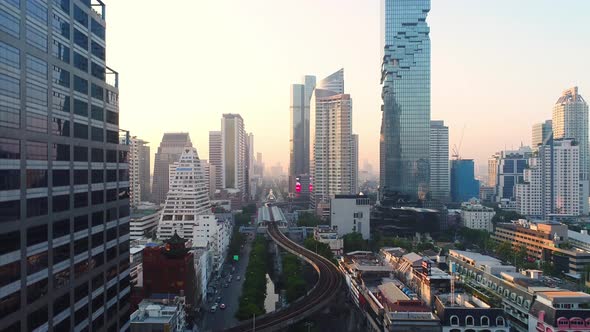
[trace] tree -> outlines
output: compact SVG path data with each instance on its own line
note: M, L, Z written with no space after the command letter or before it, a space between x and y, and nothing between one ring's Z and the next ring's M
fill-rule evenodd
M506 241L501 243L500 243L497 248L496 253L503 261L510 261L510 259L513 253L511 243Z
M360 250L367 250L368 247L366 241L361 237L363 236L359 233L353 232L354 233L350 233L343 236L344 248L344 252L348 252Z
M301 215L300 213L297 223L298 225L304 227L315 227L323 222L322 221L322 220L313 214L311 213L302 213Z
M304 240L304 244L305 248L311 251L315 252L320 255L336 264L333 253L328 244L320 242L311 237L308 238Z
M496 207L496 213L492 219L492 223L494 224L499 223L507 223L513 221L513 220L524 219L525 217L515 211L511 211L503 210L499 208Z

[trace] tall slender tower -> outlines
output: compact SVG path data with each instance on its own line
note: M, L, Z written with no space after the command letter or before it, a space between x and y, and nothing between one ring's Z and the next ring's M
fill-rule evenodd
M0 1L0 301L0 331L126 331L129 327L130 306L129 263L129 203L128 132L120 142L118 73L108 67L106 61L105 16L106 8L102 2L78 1L10 1Z
M310 101L312 93L316 85L316 77L307 75L303 77L303 84L292 84L290 92L290 152L289 175L289 191L293 192L295 188L295 179L300 176L310 174Z
M574 87L564 91L554 106L553 111L552 123L553 135L553 140L564 139L572 139L579 145L580 197L580 214L587 215L589 210L588 203L588 197L590 193L589 175L590 169L590 160L588 123L589 119L588 114L589 110L588 105L584 99L578 92L578 87Z
M223 183L222 150L222 142L221 131L209 131L209 162L212 167L211 170L215 171L215 177L214 188L212 188L213 194L217 190L223 189Z
M358 134L353 134L352 137L351 148L352 146L352 188L351 192L354 194L357 194L359 190L359 182L358 178L359 174L359 138Z
M141 189L141 201L149 201L151 196L151 166L150 162L151 158L149 145L147 145L149 142L139 139L138 140L138 147L139 169L139 178Z
M430 134L430 191L432 199L444 202L448 201L450 197L450 184L449 161L449 131L448 127L444 125L444 121L431 121Z
M429 28L425 20L430 10L430 0L382 0L382 39L384 43L381 81L383 102L380 147L381 184L382 192L394 192L409 196L415 199L425 199L429 190L430 172L429 159L430 107L430 47Z
M221 125L222 146L223 188L231 191L240 190L242 197L246 197L247 167L247 137L244 127L244 123L242 117L238 114L223 114Z
M169 166L175 162L177 162L184 148L192 145L189 134L187 133L165 133L158 149L155 155L152 200L157 204L163 203L168 192L169 186Z
M313 201L313 206L319 208L320 204L329 204L330 195L353 193L353 144L354 140L352 134L352 101L349 95L321 88L325 85L320 85L314 90L311 100L311 136L313 140ZM345 82L338 82L334 79L326 80L321 83L330 82L328 86L343 87ZM327 78L341 77L339 79L343 80L343 75L337 75L339 71Z
M531 146L533 151L538 151L538 146L544 143L547 138L552 134L552 120L547 120L542 123L537 123L533 125L532 130L532 142Z

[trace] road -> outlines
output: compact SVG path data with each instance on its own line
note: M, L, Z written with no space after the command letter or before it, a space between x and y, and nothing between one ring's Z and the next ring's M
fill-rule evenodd
M228 288L218 287L221 291L215 294L215 298L207 302L209 310L215 302L217 297L221 296L221 303L226 304L226 309L223 310L219 309L213 313L208 310L205 314L200 325L201 327L200 331L219 331L234 325L238 324L238 320L234 317L235 313L238 309L238 302L242 289L242 284L244 280L244 276L248 262L251 248L251 242L248 237L247 242L241 252L239 262L235 265L236 269L233 274L232 282L230 283ZM227 277L221 279L220 286L227 282ZM225 268L226 273L232 270L229 266ZM236 280L237 275L241 276L241 281Z

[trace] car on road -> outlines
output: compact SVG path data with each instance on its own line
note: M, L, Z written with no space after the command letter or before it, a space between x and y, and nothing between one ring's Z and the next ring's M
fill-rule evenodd
M226 308L226 305L222 303L219 305L219 308L223 310L224 309Z
M212 306L211 306L210 310L212 313L216 312L216 311L218 307L217 303L215 304Z
M223 286L224 288L228 288L229 286L228 282L227 284L226 282Z
M231 274L228 279L228 282L231 283L233 278L233 277Z
M236 279L238 281L242 280L241 279L241 276L237 276Z
M217 297L216 302L219 302L217 303L221 302L221 297L219 297L221 296Z

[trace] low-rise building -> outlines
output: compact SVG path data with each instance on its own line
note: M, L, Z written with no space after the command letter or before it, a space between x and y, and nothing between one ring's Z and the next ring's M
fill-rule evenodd
M569 240L570 233L567 226L558 222L548 221L535 221L520 220L509 223L498 223L491 238L498 242L510 242L516 251L522 246L526 247L528 255L544 262L551 262L558 271L575 275L579 275L583 272L586 265L590 264L590 251L584 249L584 237L579 234L573 234L574 241Z
M479 200L475 199L472 199L467 202L461 203L461 217L463 226L472 229L481 230L485 230L489 232L493 231L492 217L493 218L495 214L494 209L486 207L481 204Z
M498 332L509 332L509 327L506 315L502 308L494 308L489 304L476 297L463 293L457 294L442 294L436 297L434 305L435 312L440 319L443 332L491 331Z
M142 202L132 212L130 216L130 239L135 240L146 236L150 236L157 227L160 216L161 208L153 204L146 204Z
M536 300L531 309L529 315L529 323L528 325L529 331L549 331L572 332L585 330L586 331L590 329L590 295L586 293L580 292L564 291L559 290L555 291L547 291L537 293Z
M168 300L159 301L152 299L144 300L140 303L138 309L130 315L130 332L159 332L163 331L170 332L184 332L186 327L184 297L175 297L171 304Z
M211 253L214 269L218 269L222 265L227 253L231 237L233 225L230 219L219 218L215 215L204 215L202 216L198 216L198 221L193 228L192 245L193 248L209 248Z
M343 253L343 239L339 236L337 232L328 226L324 225L320 225L314 229L314 239L320 242L328 245L335 256L341 256Z
M367 196L361 195L335 195L330 202L330 223L332 228L336 230L339 236L343 236L350 233L360 233L365 240L370 238L370 200Z

